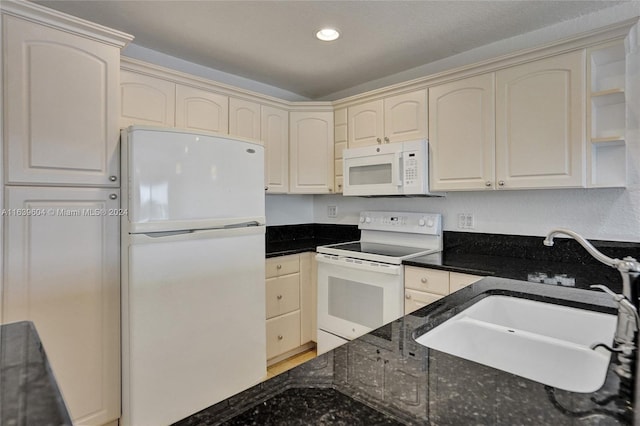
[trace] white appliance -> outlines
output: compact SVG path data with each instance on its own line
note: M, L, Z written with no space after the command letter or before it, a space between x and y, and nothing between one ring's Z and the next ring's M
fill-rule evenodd
M345 149L343 153L343 168L344 182L343 195L348 196L429 195L428 178L428 143L425 139L356 148Z
M263 168L263 147L255 143L212 134L187 133L171 129L132 126L122 132L123 207L128 214L122 218L122 370L123 376L121 424L127 426L168 425L258 383L266 374L266 360L264 262L265 226Z
M398 318L404 315L404 275L402 260L442 251L441 215L424 213L372 212L362 212L359 219L360 241L318 247L316 257L318 264L318 322L317 353L321 354Z

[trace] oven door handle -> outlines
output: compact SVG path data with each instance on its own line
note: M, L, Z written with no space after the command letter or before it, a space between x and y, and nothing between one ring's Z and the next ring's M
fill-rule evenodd
M347 261L348 258L338 256L334 256L322 254L316 254L316 262L332 266L348 268L391 275L400 275L403 269L403 265L393 265L364 260Z

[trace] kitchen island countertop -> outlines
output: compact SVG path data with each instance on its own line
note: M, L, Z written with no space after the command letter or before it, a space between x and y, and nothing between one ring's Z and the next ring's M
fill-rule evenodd
M72 425L68 412L50 366L45 352L33 323L24 321L0 325L0 425L24 425L57 426Z
M614 362L610 366L605 383L597 392L587 394L564 391L496 369L421 346L413 340L413 332L419 328L423 332L439 324L487 295L500 294L606 312L615 313L614 305L608 296L597 292L488 277L310 361L178 422L180 426L229 424L299 425L308 424L400 424L412 425L425 424L454 425L471 424L494 425L612 425L631 424L633 413L629 395L630 383L621 380L613 371Z

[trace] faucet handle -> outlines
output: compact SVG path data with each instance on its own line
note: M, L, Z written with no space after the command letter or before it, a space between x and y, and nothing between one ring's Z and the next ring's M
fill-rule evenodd
M590 288L600 289L611 296L616 303L617 301L619 312L624 311L633 318L633 322L632 326L633 332L640 330L640 316L634 305L627 299L624 295L615 293L607 287L603 285L591 285Z

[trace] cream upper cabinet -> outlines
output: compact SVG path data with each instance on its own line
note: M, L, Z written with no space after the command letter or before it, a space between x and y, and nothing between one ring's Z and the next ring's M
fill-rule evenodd
M332 111L309 112L305 111L292 111L290 115L290 193L306 193L311 194L332 193L334 182L334 117Z
M430 189L436 191L546 188L563 187L583 187L585 182L585 154L584 51L578 51L507 68L496 72L464 79L429 88Z
M585 187L585 51L581 50L496 71L496 180L499 188L510 189L564 187Z
M3 14L4 95L3 102L5 121L3 126L8 184L23 184L109 186L119 185L118 116L119 47L63 30Z
M427 138L427 91L425 89L384 98L384 140L390 143Z
M11 250L5 250L2 319L4 323L22 320L33 321L40 336L74 423L80 425L102 425L120 417L120 299L119 244L118 189L100 188L53 188L15 186L6 188L6 208L48 212L42 215L22 216L9 216L5 218L5 242Z
M201 89L179 84L176 87L175 98L176 96L175 117L176 127L201 131L209 131L227 134L229 129L229 100L227 96L215 93Z
M258 140L261 140L261 106L257 103L235 98L230 98L229 103L229 134L231 135Z
M494 94L494 74L490 73L435 86L429 89L429 136L430 160L430 189L434 191L465 190L493 188L495 179L495 117Z
M334 110L334 140L335 146L334 150L335 164L334 168L335 172L335 180L334 187L336 193L343 193L343 152L345 148L346 150L348 137L347 132L348 125L347 112L347 108L342 108Z
M351 148L379 144L383 142L384 132L384 120L383 116L384 104L381 99L350 107L347 109L348 119L348 146Z
M427 93L425 89L396 95L349 107L347 112L348 118L348 144L349 148L418 139L427 137Z
M265 184L268 193L287 193L289 189L289 166L288 162L289 158L289 116L287 111L277 108L263 105L261 108L261 133L262 139L265 146Z
M165 80L124 70L120 73L121 95L121 115L120 124L123 128L134 124L167 127L173 127L175 123L176 84Z

